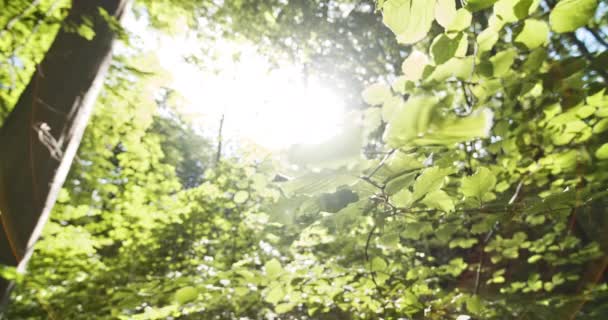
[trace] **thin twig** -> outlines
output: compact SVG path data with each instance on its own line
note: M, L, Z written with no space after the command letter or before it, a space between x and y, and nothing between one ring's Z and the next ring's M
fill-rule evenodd
M381 190L382 190L384 189L385 188L374 181L370 178L366 176L363 176L359 178L367 182L373 186Z
M218 133L218 143L216 157L216 166L219 165L220 159L221 161L222 143L223 127L225 118L225 114L222 114L220 121L220 123Z
M374 170L365 177L370 178L376 174L384 165L388 159L397 149L393 149L386 153L385 155L379 164L374 169Z
M515 192L511 198L508 203L508 205L512 205L516 202L518 197L519 197L520 192L523 186L524 180L522 179L517 186Z
M368 253L371 240L374 233L376 229L376 225L374 224L368 235L366 242L365 249L364 253L366 261L368 264L370 269L370 273L372 280L372 281L376 287L376 288L380 295L383 295L381 288L377 282L375 276L375 272L372 268L372 264Z

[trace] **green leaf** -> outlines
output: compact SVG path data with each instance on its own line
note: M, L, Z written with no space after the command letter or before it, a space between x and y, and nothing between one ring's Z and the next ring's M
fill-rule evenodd
M481 313L483 309L483 305L481 300L478 295L474 295L469 297L466 301L466 306L468 311L475 315L477 315Z
M492 172L486 167L480 167L473 175L466 177L462 178L461 185L461 191L465 197L476 198L480 203L492 200L494 197L493 190L496 184L496 178Z
M12 280L20 281L22 275L17 271L17 268L9 266L0 265L0 278L2 278L7 280L14 281Z
M472 14L467 10L462 8L457 10L456 15L452 22L451 22L447 28L448 31L461 31L467 29L471 24L472 18Z
M548 41L549 31L549 27L546 22L540 20L532 19L528 19L524 21L524 25L522 29L516 37L515 40L516 43L520 43L524 45L531 50L546 45Z
M279 283L273 282L272 284L273 286L266 293L265 297L265 301L266 301L272 304L276 304L284 298L286 294L284 289L283 288L284 283Z
M174 299L178 304L182 305L192 301L196 299L198 295L198 290L193 287L189 286L180 289L176 291L174 295Z
M487 137L493 124L493 113L490 109L483 108L466 117L457 117L449 118L437 123L433 131L416 140L417 145L433 144L448 145L476 138Z
M547 54L546 48L541 47L532 51L528 56L522 67L525 72L532 73L537 73L540 68L546 60Z
M437 239L444 243L448 242L452 236L452 235L456 233L458 226L457 226L453 224L443 224L436 230L435 235Z
M449 248L453 248L460 247L466 249L470 248L478 242L479 241L475 238L455 238L454 240L450 241L449 246Z
M409 143L420 134L426 131L430 122L432 113L438 101L437 97L433 96L411 96L406 103L400 106L394 111L392 116L389 120L387 128L384 134L384 139L388 145L395 148L403 146Z
M454 57L461 57L466 54L467 46L468 45L467 40L463 33L458 33L456 34L441 34L436 37L433 41L430 48L430 52L433 62L437 65L443 64L450 59Z
M435 18L442 27L447 28L452 22L456 16L456 6L454 0L437 0L435 8Z
M427 56L423 53L419 51L415 50L410 53L407 59L405 59L402 65L402 70L404 74L405 79L412 81L416 81L422 78L425 67L429 64L429 60Z
M608 130L608 118L603 118L605 119L602 119L594 125L593 129L593 133L595 134L599 134Z
M389 173L392 176L397 175L401 175L407 171L411 171L423 168L424 164L417 158L417 154L403 152L400 150L393 153L388 159L384 167Z
M451 170L449 169L444 169L436 167L430 167L432 168L425 169L422 173L416 180L413 187L412 201L416 201L420 199L424 196L430 193L437 191L442 187L445 182L446 178Z
M406 78L406 76L401 75L403 76L397 76L393 81L391 85L392 90L397 93L401 94L405 94L408 90L411 85L408 81L411 81Z
M591 21L598 5L598 0L563 0L558 2L550 14L549 20L552 30L558 33L565 33L574 31L580 27L584 26Z
M474 61L474 56L469 56L465 58L453 58L442 64L436 67L427 79L430 83L432 81L439 82L443 81L453 76L461 80L465 80L465 81L470 79L473 71Z
M392 96L386 100L382 106L382 119L386 122L388 122L392 117L395 111L399 108L401 108L404 103L403 98L400 96Z
M495 77L500 77L504 75L508 72L516 57L517 53L515 49L507 49L509 50L502 51L498 53L493 57L490 60L492 67L492 72L491 74Z
M284 271L280 262L276 259L272 259L272 260L267 261L264 266L265 271L267 276L274 278L279 277L282 273L283 275Z
M428 78L428 81L436 81L440 82L445 80L451 77L455 77L461 80L469 80L473 72L473 66L475 65L475 61L473 56L469 56L465 58L453 58L449 60L445 63L436 67Z
M527 17L528 15L533 13L537 9L540 2L539 0L500 0L494 4L494 15L500 20L504 23L508 23L517 21Z
M433 227L431 223L427 222L413 222L407 224L404 229L400 234L403 238L413 240L419 240L422 235L430 233L433 231Z
M490 27L482 31L477 37L478 49L480 53L485 52L491 50L498 40L499 36L499 31L494 28Z
M491 7L494 3L498 1L499 0L467 0L466 3L465 8L473 12L485 9Z
M383 259L380 257L377 256L373 258L370 265L372 273L373 272L381 272L385 271L388 266L387 262Z
M412 197L412 193L407 189L404 188L399 191L393 195L391 197L391 201L395 207L406 208L410 206L411 205L413 201Z
M423 0L386 0L382 7L383 17L383 21L397 36L398 43L409 44L420 41L426 36L430 29L434 18L435 1Z
M247 201L249 197L249 193L246 191L240 190L242 191L238 191L235 193L233 201L238 204L242 204L246 202Z
M379 108L367 108L363 113L363 117L364 121L363 122L364 134L369 135L380 127L382 123L382 110Z
M362 96L363 100L368 104L373 105L379 105L383 103L392 96L391 90L389 86L384 84L376 83L369 86L363 91Z
M95 37L96 33L92 26L92 23L83 23L79 25L77 29L77 33L82 37L89 41L93 39Z
M596 150L595 155L597 158L603 160L608 159L608 143L604 143L600 148Z
M283 303L276 305L275 310L276 313L279 314L283 314L288 312L292 310L296 305L297 304L293 303L289 302L291 303Z
M385 192L389 195L393 195L400 192L405 189L409 187L415 180L416 172L408 172L394 178L387 182L385 188ZM405 206L409 205L410 202L405 201L408 198L398 198L401 200L397 200ZM406 196L404 193L400 197Z
M437 209L441 210L445 212L450 212L454 211L455 207L454 203L451 197L445 192L441 190L436 190L426 195L422 201L423 204L430 208Z

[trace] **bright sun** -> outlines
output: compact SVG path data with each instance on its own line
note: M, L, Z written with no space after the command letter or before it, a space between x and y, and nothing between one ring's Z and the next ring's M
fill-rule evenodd
M209 67L197 68L184 62L182 57L194 44L194 40L182 39L165 39L157 52L162 66L171 72L174 81L173 86L188 101L184 113L202 120L200 124L206 131L215 133L221 117L225 115L224 134L228 138L248 141L273 150L285 148L295 144L316 144L328 139L340 132L344 115L344 105L335 93L328 89L314 77L303 78L301 70L294 66L286 65L271 70L268 60L255 52L254 47L229 43L220 43L213 47L214 57L207 63ZM235 52L240 52L240 57L236 62L233 58Z

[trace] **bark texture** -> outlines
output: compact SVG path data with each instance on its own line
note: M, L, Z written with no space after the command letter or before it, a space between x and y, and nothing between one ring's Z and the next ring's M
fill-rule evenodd
M121 18L129 0L73 0L70 12L55 40L34 74L15 107L0 130L0 264L15 266L22 272L32 252L32 248L39 236L64 182L81 140L82 136L110 63L114 34L110 26L100 13L100 8L117 19ZM83 18L92 22L92 27L95 32L93 39L87 40L75 32L76 28L84 22ZM9 293L12 284L5 282L0 282L0 295Z

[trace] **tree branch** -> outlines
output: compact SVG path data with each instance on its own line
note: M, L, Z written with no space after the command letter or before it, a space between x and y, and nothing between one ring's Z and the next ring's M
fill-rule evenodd
M593 56L586 46L574 33L569 33L568 36L577 47L583 56L592 64L593 64L594 57ZM598 73L603 79L605 83L608 83L608 73L605 69L601 68L593 68L593 66L592 65L592 69Z

